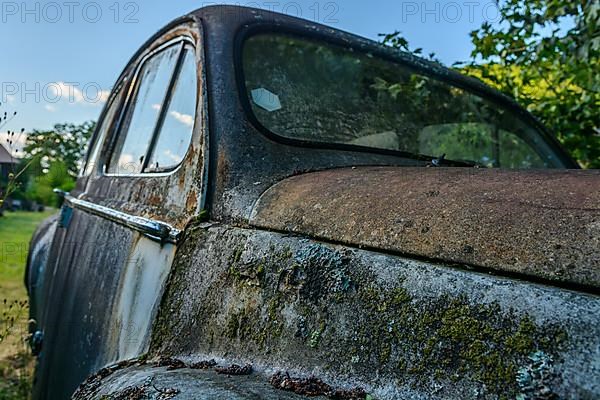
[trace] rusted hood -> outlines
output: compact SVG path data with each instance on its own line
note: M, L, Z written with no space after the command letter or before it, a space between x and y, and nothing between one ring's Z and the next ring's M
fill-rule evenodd
M600 287L600 171L508 171L485 169L439 168L361 167L310 173L289 178L273 186L260 197L251 216L251 224L264 228L298 233L326 240L488 269L591 288L595 291Z

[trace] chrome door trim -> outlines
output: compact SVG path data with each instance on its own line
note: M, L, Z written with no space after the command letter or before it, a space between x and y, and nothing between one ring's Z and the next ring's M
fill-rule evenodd
M125 213L108 207L103 206L84 200L78 199L72 196L65 196L65 201L72 207L130 228L140 232L151 239L165 243L177 244L182 235L182 231L173 227L166 223Z

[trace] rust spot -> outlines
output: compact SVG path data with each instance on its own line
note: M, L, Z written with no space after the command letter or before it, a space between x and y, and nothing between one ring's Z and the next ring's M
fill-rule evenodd
M217 182L221 185L223 185L226 181L229 174L229 170L228 159L225 154L224 152L220 152L218 156L217 171Z
M186 190L186 186L187 176L186 171L189 171L194 168L191 168L196 160L196 154L197 152L194 146L192 145L189 150L183 162L184 163L183 167L179 170L178 174L177 183L179 190L183 191Z
M249 364L247 364L243 367L236 364L232 364L231 366L227 367L221 367L215 368L215 370L218 374L233 375L249 375L253 372L253 367Z
M175 370L185 368L187 367L186 363L181 360L175 358L165 357L167 358L162 358L153 366L158 367L167 367L167 370Z
M157 207L161 205L163 201L161 196L160 196L153 194L151 195L150 195L147 201L147 202L149 205Z
M192 364L188 367L191 369L195 369L204 370L212 368L216 366L217 365L216 360L212 359L208 361L202 361L195 363Z
M342 243L380 249L447 262L473 265L550 280L600 288L600 191L592 189L600 187L600 171L583 170L561 171L520 171L454 168L359 167L354 169L339 169L305 174L286 179L267 190L259 200L250 223L263 228L283 230Z
M279 371L270 378L271 385L278 389L286 391L290 391L300 395L312 397L319 396L326 396L333 399L350 400L359 399L364 400L368 394L361 388L356 388L349 390L345 390L335 389L318 378L314 377L304 378L291 378L288 373L284 374Z
M184 190L185 188L186 179L186 175L183 170L180 170L178 175L178 182L177 182L179 190Z
M81 384L73 395L73 399L77 400L90 398L90 392L93 392L101 386L103 379L111 375L117 371L136 365L144 365L146 364L145 360L138 358L139 359L126 360L103 368L91 375L83 382Z
M191 190L189 194L188 195L186 202L186 209L188 212L192 212L196 210L197 204L197 196L195 190Z

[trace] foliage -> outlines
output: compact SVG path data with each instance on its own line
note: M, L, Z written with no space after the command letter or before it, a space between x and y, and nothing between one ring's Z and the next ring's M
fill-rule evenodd
M15 170L10 170L6 178L4 176L0 176L0 216L3 216L1 211L7 198L17 191L18 191L21 183L19 178L27 168L28 164L26 163ZM20 137L24 133L24 129L21 129L18 135L13 131L7 130L7 140L6 138L7 149L11 156L16 153L19 151L13 147L15 143L19 141ZM17 114L16 110L10 113L6 111L0 117L0 130L7 126L15 117ZM2 103L0 103L0 107L2 107Z
M55 211L39 213L17 211L6 214L4 218L0 218L0 244L4 250L3 256L0 260L0 394L0 400L22 400L30 398L31 384L33 377L34 358L29 351L27 341L28 329L27 295L23 282L23 277L29 243L32 234L37 225Z
M472 32L471 36L474 47L470 64L457 63L460 72L480 79L515 99L537 117L554 132L561 143L582 166L588 168L600 168L600 62L600 3L596 0L501 0L498 4L502 19L497 25L485 21L480 28ZM390 34L381 34L383 43L401 50L421 55L421 49L411 50L408 41L397 31ZM435 55L431 54L429 58L437 62Z
M28 350L24 350L0 361L0 400L26 400L31 398L31 390L33 379L33 366L35 362L33 357Z
M83 157L88 142L95 128L96 122L89 121L79 125L67 123L55 125L53 130L45 131L35 130L27 135L24 151L24 156L20 161L15 169L8 174L8 179L1 184L0 208L9 196L16 199L25 199L48 205L56 206L58 200L53 193L54 187L67 191L71 190L74 186L79 166L78 162ZM13 131L8 131L7 143L9 152L14 153L19 151L13 147L24 133L23 128L18 135ZM0 116L0 128L4 127L16 115L16 111L10 116L5 111L4 116Z
M481 79L516 99L555 132L558 138L583 167L600 168L600 57L600 3L596 0L505 0L498 3L503 20L498 24L483 23L480 29L470 33L475 47L472 53L473 61L462 71Z
M407 39L403 37L402 33L400 31L396 31L390 34L377 34L381 39L382 43L389 46L402 51L406 52L411 53L420 57L423 57L423 49L421 48L411 49L411 48ZM435 53L429 53L427 57L429 60L440 63L439 59L437 58Z
M24 151L28 158L36 159L35 165L41 173L45 173L52 163L58 163L65 167L65 172L71 176L76 178L78 171L78 163L83 157L88 142L97 124L93 121L89 121L79 125L68 123L56 124L53 130L43 131L35 130L28 134Z
M13 330L25 313L27 306L27 300L14 300L10 302L6 299L2 299L2 311L0 315L0 344L10 335Z
M86 146L95 128L96 123L91 121L78 125L66 123L55 125L53 130L43 131L36 130L28 134L24 150L26 156L22 163L27 163L29 167L27 171L21 179L23 191L22 196L29 200L47 205L56 206L58 200L53 191L54 187L69 192L74 186L79 167L78 163L84 157ZM15 193L15 197L19 197L20 193Z
M68 172L68 168L64 162L56 161L51 163L46 173L36 176L29 180L25 195L28 199L39 203L56 207L58 206L58 197L54 194L53 190L57 188L67 192L71 191L75 185L75 180Z

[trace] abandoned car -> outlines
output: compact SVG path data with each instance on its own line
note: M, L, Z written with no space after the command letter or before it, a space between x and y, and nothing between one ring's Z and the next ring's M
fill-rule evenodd
M65 194L61 211L40 225L32 240L25 279L31 302L31 347L37 358L33 398L54 400L67 398L290 399L318 396L344 399L599 398L600 386L600 173L580 170L539 122L509 99L479 82L439 65L350 34L290 16L243 7L210 6L176 20L156 34L135 54L116 84L102 114L74 191Z

